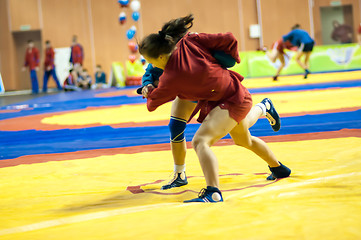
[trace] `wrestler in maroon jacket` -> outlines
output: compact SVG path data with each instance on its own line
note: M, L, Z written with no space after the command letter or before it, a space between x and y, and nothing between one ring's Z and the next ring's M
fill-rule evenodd
M78 36L74 35L72 41L71 51L70 58L69 62L73 64L73 66L77 65L78 64L83 65L84 53L82 45L80 45L77 41L77 37Z
M71 47L71 59L73 60L71 60L73 64L75 64L79 63L81 66L83 62L83 49L81 45L80 44L76 44Z
M52 46L49 40L48 40L46 41L45 42L46 47L45 52L44 69L43 86L43 92L47 92L47 85L49 77L52 76L57 86L58 90L62 90L62 88L56 74L55 66L54 61L55 60L54 58L55 54Z
M213 51L221 51L231 56L239 63L240 59L238 54L237 41L231 33L221 34L185 34L193 25L193 14L185 17L172 20L165 24L159 32L147 36L139 45L139 51L152 66L165 70L159 81L158 88L154 88L151 84L146 86L142 90L143 96L147 98L147 106L149 111L153 111L159 106L176 98L193 101L198 101L198 105L192 116L200 109L200 116L198 120L202 123L193 138L192 145L198 157L206 180L207 188L202 189L198 197L184 202L222 202L223 198L219 186L218 161L210 147L229 132L236 145L242 146L252 151L263 159L269 166L272 174L266 179L270 180L290 176L291 170L277 161L275 156L264 141L258 138L250 135L249 128L256 123L260 115L265 115L270 122L273 129L278 132L280 125L280 120L271 100L267 98L252 108L252 101L250 93L241 83L243 77L239 74L221 67L212 55Z
M45 55L44 66L47 71L50 71L54 66L54 55L55 55L54 51L52 47L47 47L45 50Z
M28 47L26 50L25 61L24 66L29 68L29 71L34 70L38 67L39 67L39 50L35 47ZM32 44L34 42L29 42L29 44Z
M38 71L39 67L39 50L34 46L34 42L32 40L28 40L27 46L28 44L28 46L26 50L24 68L23 66L23 71L25 71L27 66L29 69L32 88L32 92L33 94L37 94L39 90L37 75L36 71Z
M189 34L180 40L170 58L164 70L164 74L160 78L158 88L152 90L148 97L147 106L149 111L153 111L159 106L178 97L182 99L193 101L199 101L197 109L201 108L201 114L199 120L201 123L208 112L218 105L222 108L228 109L231 117L238 122L244 118L248 111L244 111L245 107L242 105L247 95L246 103L248 110L252 104L251 96L248 91L240 82L244 79L239 73L222 68L211 53L215 50L221 50L230 55L239 63L240 59L238 54L237 41L232 33L220 34L209 34L201 33L199 34Z
M274 49L272 48L276 47L277 51L282 54L285 54L284 49L289 49L289 50L298 48L294 46L293 46L290 41L286 41L284 42L282 38L278 40L274 43L273 43L271 48Z

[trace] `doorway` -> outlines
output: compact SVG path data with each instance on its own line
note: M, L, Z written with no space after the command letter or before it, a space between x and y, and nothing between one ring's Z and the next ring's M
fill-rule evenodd
M42 50L41 30L36 30L34 31L25 31L13 32L13 37L16 50L16 69L17 69L16 73L17 89L22 90L26 90L31 89L31 81L29 72L28 68L26 71L22 71L22 67L24 66L25 57L27 46L27 41L31 39L34 43L34 45L39 51L40 60L39 65L39 70L37 74L39 84L39 88L43 87L42 86L43 67L42 62L43 64L42 58L43 54Z
M322 35L322 43L325 45L332 44L349 43L355 41L355 34L353 31L354 22L353 24L353 12L352 5L343 5L339 6L328 6L320 7L321 25L322 31L321 29Z

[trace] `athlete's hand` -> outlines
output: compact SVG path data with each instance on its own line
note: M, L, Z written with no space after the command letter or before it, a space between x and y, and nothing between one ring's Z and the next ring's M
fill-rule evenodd
M143 87L142 92L143 97L146 98L147 98L150 91L150 90L155 88L152 84L148 84L148 85Z

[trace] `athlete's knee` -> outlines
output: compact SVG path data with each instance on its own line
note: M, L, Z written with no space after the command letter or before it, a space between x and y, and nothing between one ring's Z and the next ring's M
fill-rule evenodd
M171 118L168 126L169 126L171 137L171 142L180 142L184 141L185 137L184 136L184 132L186 127L187 121L183 119L178 118L171 116Z
M192 146L193 148L197 153L198 149L199 151L201 147L205 145L205 141L204 140L201 136L195 135L192 140Z
M206 148L208 148L214 144L217 140L218 139L214 139L208 136L204 136L200 134L195 134L192 140L192 146L193 148L196 152L204 150Z

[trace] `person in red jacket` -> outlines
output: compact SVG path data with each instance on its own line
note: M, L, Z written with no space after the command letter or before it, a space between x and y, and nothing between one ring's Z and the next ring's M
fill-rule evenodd
M267 51L266 54L270 60L274 63L278 58L281 63L277 70L276 74L273 78L274 81L277 81L280 74L285 65L285 58L288 58L288 56L284 51L284 49L288 49L290 50L294 48L294 47L289 41L285 41L284 43L283 39L279 39L274 43L273 44L270 51Z
M208 188L202 189L198 197L184 202L220 202L224 200L219 189L218 162L210 147L229 132L235 144L251 150L267 162L272 173L267 179L272 180L289 176L291 170L279 162L265 142L258 138L251 135L248 129L257 121L260 116L265 115L270 122L273 129L278 132L280 125L280 119L270 99L266 98L261 102L252 107L252 98L249 92L241 83L243 77L237 73L221 67L212 55L212 51L221 51L232 56L239 64L238 44L232 33L221 34L186 34L193 24L193 15L189 15L183 18L174 19L164 25L158 33L150 34L139 43L139 51L149 63L155 67L165 70L159 80L158 88L151 88L147 90L147 107L149 111L153 111L162 104L173 100L177 97L185 100L198 102L197 106L188 121L200 110L198 121L203 123L194 136L192 143L200 162Z
M30 76L32 85L32 93L34 94L38 94L39 90L37 75L37 73L36 73L39 69L39 51L34 45L34 44L33 40L28 40L27 44L28 46L26 50L24 68L21 70L25 71L27 66L30 72Z
M78 36L74 35L72 40L71 53L70 58L70 62L77 71L78 71L79 67L83 65L83 61L84 57L83 47L77 42L77 37Z
M47 91L47 86L48 80L50 76L51 75L56 83L58 90L62 90L62 88L56 75L54 60L54 51L49 40L48 39L45 43L46 47L45 52L44 71L43 86L43 92L46 93Z

